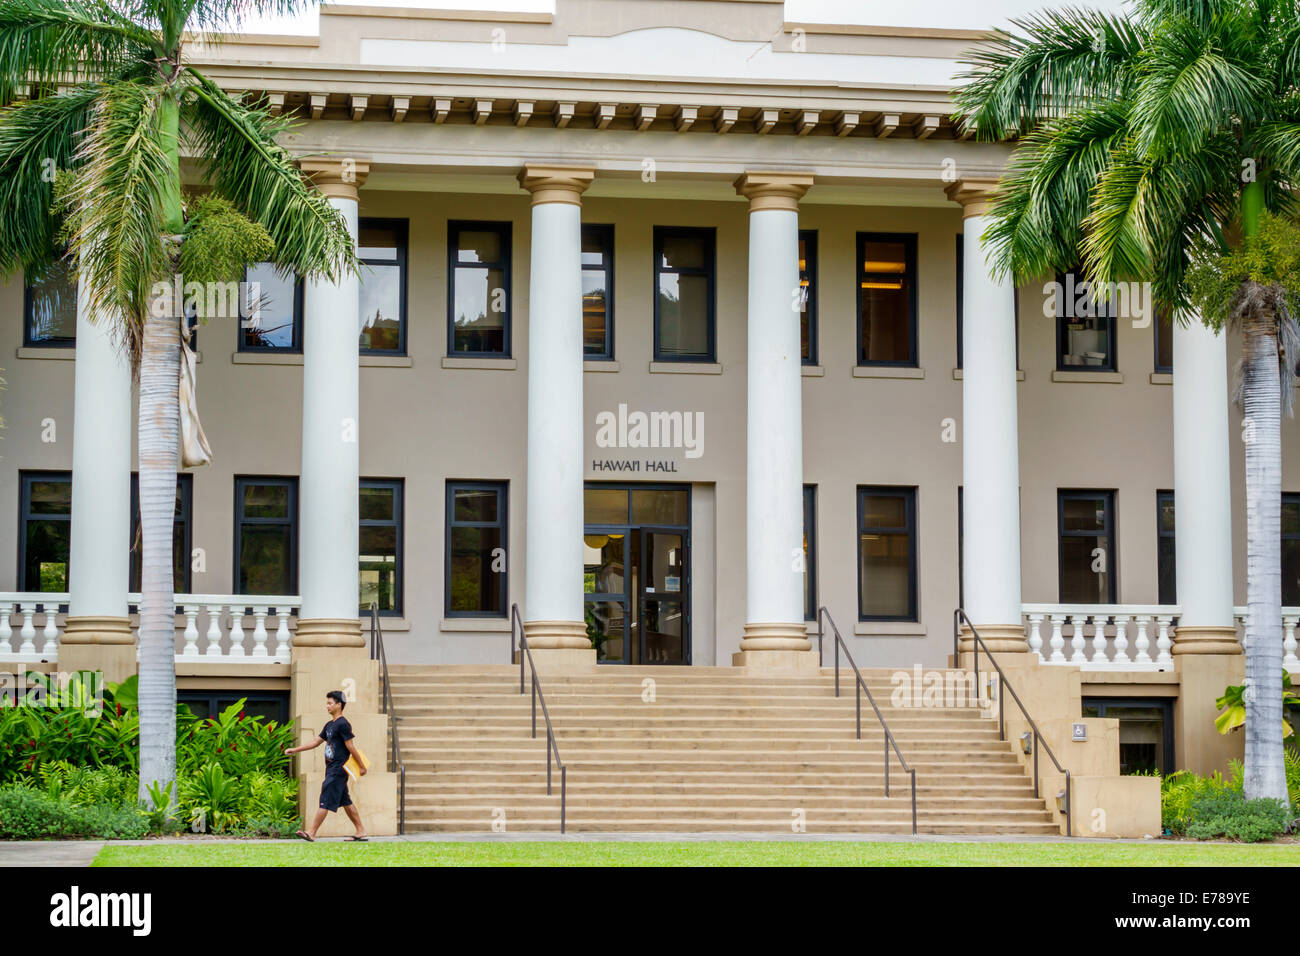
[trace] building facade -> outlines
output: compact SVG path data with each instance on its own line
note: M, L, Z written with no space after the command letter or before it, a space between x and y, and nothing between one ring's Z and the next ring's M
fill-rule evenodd
M978 239L1010 147L966 138L950 119L956 62L979 32L793 23L769 0L559 0L554 14L494 14L340 7L323 9L319 38L249 36L194 48L194 61L221 84L302 120L285 141L355 229L363 274L333 287L291 281L258 266L259 315L208 308L196 332L198 405L216 460L181 477L177 508L178 674L192 700L287 692L289 647L304 633L348 636L377 602L392 663L504 663L511 659L511 605L519 604L533 647L558 668L603 664L816 666L818 607L827 607L860 663L883 667L942 666L953 650L953 609L962 605L992 648L1082 669L1085 709L1130 720L1131 767L1219 763L1226 752L1203 724L1224 684L1241 679L1234 602L1244 602L1243 424L1227 396L1236 343L1155 315L1139 294L1111 308L1087 301L1074 274L1013 285L991 275ZM0 314L7 359L0 494L0 570L10 659L48 661L50 645L119 641L129 658L134 566L131 379L100 328L87 324L67 280L9 277ZM1300 445L1285 429L1284 604L1300 606Z

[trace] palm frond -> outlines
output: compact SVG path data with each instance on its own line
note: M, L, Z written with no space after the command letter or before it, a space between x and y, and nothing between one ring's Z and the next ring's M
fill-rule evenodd
M0 0L0 101L7 102L31 84L44 85L103 79L120 75L130 64L150 61L162 53L153 34L118 11L108 0Z
M1271 91L1267 75L1258 69L1253 50L1243 50L1240 37L1228 28L1218 34L1204 32L1188 21L1171 23L1154 32L1141 58L1140 76L1133 95L1132 119L1135 150L1140 154L1153 157L1196 151L1211 137L1237 123L1252 124L1267 112Z
M54 224L50 212L53 195L53 173L72 166L83 131L88 126L93 105L103 91L101 86L93 84L71 89L54 96L18 103L0 111L0 273L8 274L17 268L39 274L57 255L54 238Z
M1232 14L1243 9L1244 3L1240 0L1137 0L1135 10L1137 19L1148 24L1152 24L1174 20L1186 21L1201 27L1206 27L1226 14Z
M138 356L142 325L153 284L167 278L169 259L162 241L167 203L178 174L166 150L159 112L168 91L165 82L152 85L125 82L108 85L95 105L89 130L76 157L79 169L70 200L79 216L70 252L77 260L92 316L116 314L126 317L125 331L131 355Z
M1090 210L1092 189L1112 161L1112 154L1123 144L1126 134L1126 117L1122 106L1112 102L1083 109L1068 117L1043 124L1024 139L1010 161L992 211L992 222L984 236L994 269L1001 275L1012 273L1020 282L1077 265L1083 222Z
M343 220L327 199L305 181L288 150L277 143L275 137L292 122L237 103L207 78L193 69L187 71L192 80L182 107L191 153L199 158L207 178L217 193L228 199L249 218L263 226L276 244L276 264L304 276L335 280L357 268L356 254Z
M1150 167L1127 148L1118 151L1100 177L1094 190L1092 207L1083 225L1085 236L1082 245L1085 273L1104 289L1112 283L1136 278L1144 281L1151 267L1143 204L1145 179Z
M980 138L1001 139L1013 133L1026 133L1043 120L1058 118L1076 109L1118 96L1131 85L1133 63L1142 46L1142 35L1126 18L1076 7L1011 20L1016 32L1001 31L999 36L969 52L960 62L972 68L957 77L969 82L954 94L959 110L975 127Z
M236 31L250 20L258 18L288 16L315 8L318 4L313 0L179 0L188 29L210 31L220 34L225 31Z

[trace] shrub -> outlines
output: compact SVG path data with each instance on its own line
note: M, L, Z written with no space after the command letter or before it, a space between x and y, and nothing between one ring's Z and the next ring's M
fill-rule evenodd
M1190 820L1186 828L1187 836L1197 839L1213 839L1223 837L1244 842L1256 842L1274 838L1285 832L1290 822L1290 808L1281 800L1270 798L1247 800L1238 792L1230 789L1200 794L1191 803Z
M21 840L72 838L136 839L146 836L149 828L147 819L132 807L101 804L79 806L66 796L56 796L26 784L20 784L0 788L0 839Z

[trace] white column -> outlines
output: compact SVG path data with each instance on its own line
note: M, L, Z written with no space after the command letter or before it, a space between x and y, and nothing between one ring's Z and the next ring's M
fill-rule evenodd
M746 564L746 619L744 637L732 662L742 666L802 663L816 664L804 621L803 581L802 438L802 381L799 310L798 201L813 183L811 174L786 172L748 172L736 181L737 192L750 200L748 280Z
M113 318L105 316L91 322L83 281L78 289L74 380L74 408L72 462L72 517L69 564L70 617L103 617L126 618L129 579L131 451L132 447L130 363L113 342Z
M1185 325L1173 322L1174 379L1173 392L1176 582L1181 615L1175 638L1174 653L1240 653L1233 620L1233 588L1229 454L1229 405L1226 336L1209 331L1194 314Z
M519 183L532 194L528 316L528 381L524 623L535 661L541 651L548 662L537 661L539 669L552 669L555 658L579 667L594 663L595 652L585 632L583 597L584 457L583 366L581 330L581 196L594 177L592 168L529 164L519 173Z
M993 279L980 237L987 226L988 195L997 182L967 179L948 187L949 197L963 205L963 372L962 403L964 586L967 613L991 651L1027 651L1021 616L1021 597L1018 416L1014 289L1009 279Z
M302 599L297 643L354 644L361 642L358 620L359 344L359 278L351 274L337 282L307 281L304 288L304 350L302 464L299 491L299 588ZM357 234L358 206L357 190L368 171L368 164L351 161L303 162L303 166L343 218L355 243Z

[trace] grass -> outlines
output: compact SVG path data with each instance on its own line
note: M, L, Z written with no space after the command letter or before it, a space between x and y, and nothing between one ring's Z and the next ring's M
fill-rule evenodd
M288 866L350 865L355 866L1076 866L1300 866L1300 844L1258 845L1177 842L1125 843L964 843L736 841L698 842L463 841L375 842L359 845L326 840L318 843L247 842L239 843L187 842L104 846L92 864L99 867Z

